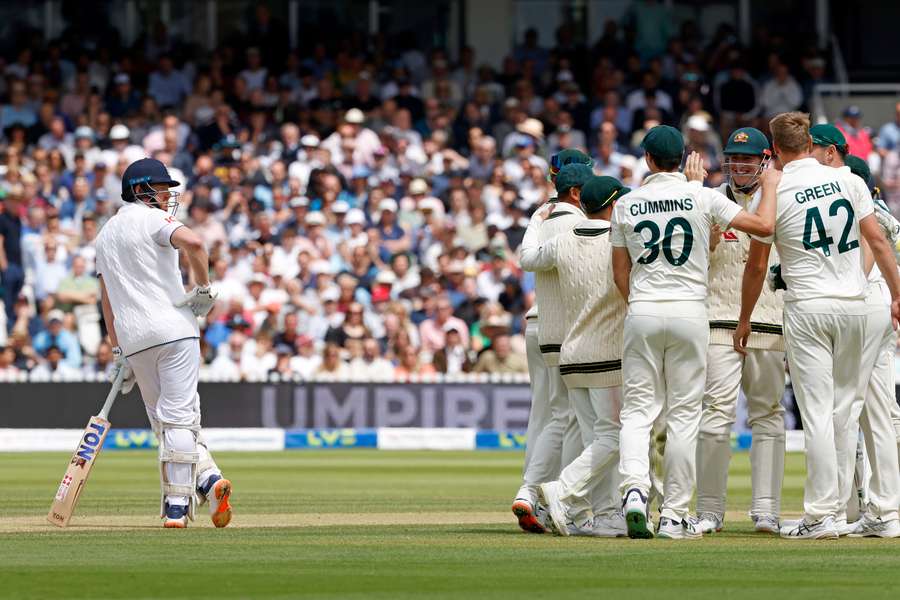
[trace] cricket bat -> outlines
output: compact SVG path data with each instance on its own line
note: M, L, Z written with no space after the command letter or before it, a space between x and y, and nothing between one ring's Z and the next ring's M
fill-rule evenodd
M49 522L59 527L66 527L73 514L79 497L86 483L94 463L102 448L110 427L108 416L110 410L122 387L124 372L120 370L99 414L91 418L81 437L58 489L47 517Z

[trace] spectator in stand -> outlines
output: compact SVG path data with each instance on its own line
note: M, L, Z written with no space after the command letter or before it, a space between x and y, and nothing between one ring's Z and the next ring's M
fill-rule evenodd
M95 306L99 302L100 294L100 288L97 278L88 274L86 268L86 260L81 256L76 255L72 260L71 274L64 278L58 285L56 296L60 309L66 312L72 312L76 306Z
M863 115L861 110L858 106L853 105L846 107L842 114L843 119L838 121L836 125L844 135L847 142L849 154L868 160L869 156L873 152L874 148L869 129L862 124L862 119Z
M900 149L900 102L895 103L895 117L893 121L884 124L879 130L876 141L877 151L883 158L891 151Z
M527 362L523 356L513 353L509 336L504 334L496 336L493 340L490 349L484 351L479 358L473 369L474 373L528 373Z
M434 375L436 371L433 365L423 361L417 349L413 345L408 345L400 352L399 359L399 363L394 370L394 378L400 380L406 380L412 377L418 377Z
M453 315L453 307L448 296L442 296L435 301L434 313L421 323L419 330L422 342L422 349L432 354L445 345L445 326L451 325L457 328L461 333L464 345L468 346L468 328L464 322Z
M895 214L900 212L900 148L894 148L887 153L882 162L881 175L883 198L888 205Z
M115 364L115 360L112 351L112 346L107 342L101 342L98 348L96 357L94 362L84 367L84 372L88 377L95 376L99 376L103 379L107 379L112 372Z
M73 367L65 361L65 355L60 347L55 345L51 345L43 352L44 361L31 370L30 378L33 381L61 380L68 381L79 379L81 374L79 369Z
M382 381L390 379L393 368L390 362L381 356L381 349L378 343L374 338L369 337L362 340L361 345L362 352L360 356L350 361L349 366L351 372L354 378L371 381Z
M141 98L140 94L131 86L131 79L128 73L118 73L114 78L109 98L108 97L106 104L109 114L114 118L121 118L136 112L140 106Z
M68 273L64 257L60 256L59 245L56 239L50 238L45 243L43 256L38 258L35 273L35 298L40 301L52 294L56 293L60 284L66 277Z
M778 60L772 71L772 76L762 87L760 95L760 103L763 116L770 119L779 113L795 111L800 107L803 101L802 90L797 82L791 75L787 66Z
M21 371L15 364L16 353L14 349L8 345L6 346L0 347L0 381L9 381L15 379Z
M9 87L9 103L0 107L0 130L5 131L13 125L19 125L26 128L30 127L36 124L37 120L37 114L33 107L28 100L26 85L22 80L13 80Z
M157 101L159 106L164 108L177 106L186 98L191 91L191 87L181 71L175 69L172 57L163 54L158 61L158 68L150 74L148 86L148 95Z
M463 330L458 329L456 325L448 323L444 326L445 336L445 345L435 352L432 360L434 368L438 372L450 375L470 372L474 366L466 346L462 341Z
M352 374L348 364L342 359L340 347L333 343L326 343L322 353L322 359L313 376L327 380L348 380Z
M478 295L495 303L505 288L505 281L511 272L508 265L505 252L501 250L497 250L492 253L490 261L490 268L479 273L476 279Z
M23 223L21 218L23 210L22 194L17 190L7 192L0 188L0 194L3 198L3 210L0 214L0 283L3 289L3 300L6 317L6 325L7 331L11 329L16 320L14 305L24 284L25 276L22 251L22 243Z
M759 112L759 90L757 82L750 76L745 67L745 62L736 51L731 57L731 65L726 73L721 76L713 91L713 101L715 109L722 116L719 130L725 136L736 128L749 125Z
M78 372L82 366L82 355L80 345L76 336L68 329L64 327L65 314L61 310L53 309L46 316L46 328L34 336L34 350L38 353L45 356L52 346L62 353L60 358L65 365Z
M325 339L326 343L332 343L342 348L346 347L347 341L351 339L362 340L370 336L370 332L363 322L363 316L364 310L362 304L353 301L348 307L346 313L346 317L340 326L330 328L325 335Z

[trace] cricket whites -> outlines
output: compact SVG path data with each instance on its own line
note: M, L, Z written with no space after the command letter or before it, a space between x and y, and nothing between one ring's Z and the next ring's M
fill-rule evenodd
M58 489L47 517L48 522L60 527L66 527L74 512L76 504L109 431L110 425L108 414L122 386L123 372L120 370L99 414L91 418L81 437Z

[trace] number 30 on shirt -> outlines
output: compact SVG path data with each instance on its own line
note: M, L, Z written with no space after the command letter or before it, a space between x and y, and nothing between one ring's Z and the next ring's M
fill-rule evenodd
M803 238L804 248L812 251L820 247L825 256L831 256L835 239L828 235L820 212L819 207L810 207L806 213ZM846 218L840 239L837 245L837 252L840 254L859 248L859 240L848 240L850 234L855 213L849 200L840 197L832 203L828 210L829 216L836 217L842 211L846 213ZM812 238L814 234L816 239Z
M650 264L657 260L661 250L665 260L674 266L683 265L689 258L693 245L693 231L689 222L681 217L674 217L666 224L661 241L660 228L654 221L647 220L639 222L635 226L634 231L644 237L643 231L647 230L650 235L650 239L644 241L645 252L637 262L641 264ZM677 227L683 231L683 245L677 257L672 248L672 238Z

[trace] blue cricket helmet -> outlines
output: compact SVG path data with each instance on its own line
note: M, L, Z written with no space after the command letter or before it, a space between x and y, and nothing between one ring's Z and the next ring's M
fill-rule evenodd
M166 184L171 187L179 186L180 182L173 180L166 167L161 161L151 158L144 158L134 162L127 167L122 177L122 199L126 202L133 202L139 199L139 196L154 195L150 184ZM135 193L134 188L139 185L146 186L141 188L141 192Z

